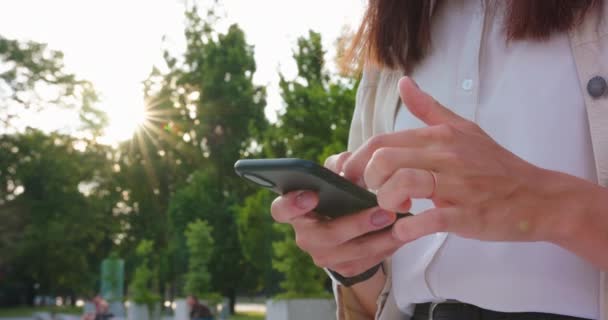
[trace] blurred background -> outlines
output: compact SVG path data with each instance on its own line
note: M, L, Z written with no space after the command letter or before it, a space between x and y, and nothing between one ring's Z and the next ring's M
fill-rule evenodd
M27 318L41 312L82 315L98 294L108 301L115 316L129 318L128 305L150 305L149 318L175 316L179 300L193 294L212 306L219 305L216 316L231 319L265 318L267 299L331 298L331 285L324 272L296 247L291 229L273 223L268 210L274 195L250 185L233 173L233 163L240 158L295 157L322 162L327 156L345 150L359 74L339 68L337 62L359 24L366 3L362 0L263 0L259 1L109 0L22 0L5 3L0 11L0 318Z

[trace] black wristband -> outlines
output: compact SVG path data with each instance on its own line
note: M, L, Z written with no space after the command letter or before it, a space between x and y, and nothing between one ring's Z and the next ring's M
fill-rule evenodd
M345 277L338 273L330 269L327 269L333 279L340 284L346 287L349 287L353 285L367 280L374 276L378 271L381 267L384 271L383 263L381 263L355 276L351 277Z

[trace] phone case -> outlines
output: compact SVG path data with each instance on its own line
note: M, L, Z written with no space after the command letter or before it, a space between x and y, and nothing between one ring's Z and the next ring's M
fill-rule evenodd
M261 186L269 189L279 194L283 194L297 190L311 190L319 193L319 205L313 210L322 215L333 218L377 206L376 195L358 186L330 170L311 161L291 158L282 159L250 159L240 160L235 163L235 171L244 178Z

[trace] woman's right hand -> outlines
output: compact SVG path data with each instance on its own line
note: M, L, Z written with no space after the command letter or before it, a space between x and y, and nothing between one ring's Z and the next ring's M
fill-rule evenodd
M392 255L402 244L393 234L391 229L379 232L374 232L382 229L392 224L396 218L396 214L376 207L330 220L316 214L312 211L318 203L318 196L315 192L303 190L288 193L275 199L272 204L271 209L272 216L277 222L291 224L295 232L297 245L311 256L317 266L330 269L346 277L351 277L366 271L381 262L387 257ZM344 162L351 154L346 152L329 157L324 166L335 172L339 173Z

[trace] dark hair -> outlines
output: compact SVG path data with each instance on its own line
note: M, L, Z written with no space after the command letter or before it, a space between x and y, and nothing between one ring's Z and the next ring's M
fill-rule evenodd
M442 1L436 0L437 5L433 8L430 0L370 0L361 25L353 40L350 48L344 58L344 62L349 63L362 60L395 69L399 68L409 73L425 56L429 48L430 40L431 20L434 10ZM540 40L546 39L554 33L567 31L581 21L586 12L592 8L601 8L604 0L508 0L506 4L505 21L505 31L507 40L533 39Z

